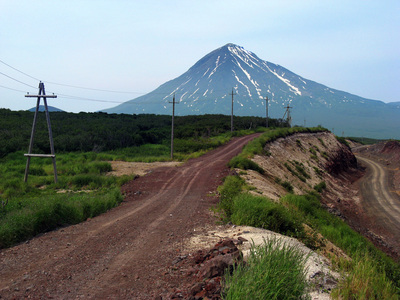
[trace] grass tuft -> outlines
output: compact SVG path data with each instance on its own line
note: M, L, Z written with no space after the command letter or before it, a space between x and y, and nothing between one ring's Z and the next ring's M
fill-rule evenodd
M307 299L306 293L308 286L306 279L305 263L308 257L296 247L287 245L277 238L272 238L265 241L263 245L256 246L253 244L251 248L247 264L239 264L234 270L232 274L228 272L224 278L223 285L222 298L227 300L264 299Z

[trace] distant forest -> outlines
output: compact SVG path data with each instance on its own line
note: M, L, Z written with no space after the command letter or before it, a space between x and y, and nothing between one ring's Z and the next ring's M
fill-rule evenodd
M79 113L51 112L50 116L55 148L55 152L91 151L100 152L147 144L161 144L169 142L171 133L171 116L165 115L142 114L138 115L97 113ZM27 111L13 111L6 109L0 109L0 157L4 157L9 153L22 150L28 151L34 113ZM209 137L230 131L230 116L222 115L199 115L197 116L185 116L175 117L174 136L179 139ZM33 153L50 153L48 130L45 115L42 111L38 116ZM265 118L255 117L234 117L234 129L238 130L254 128L265 126ZM283 120L269 119L269 126L274 127L288 126Z

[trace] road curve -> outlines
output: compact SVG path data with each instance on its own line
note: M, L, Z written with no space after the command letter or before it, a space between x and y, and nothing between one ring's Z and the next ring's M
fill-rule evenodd
M360 187L364 209L366 210L368 214L374 218L378 223L377 225L381 227L391 235L398 245L400 240L400 200L398 195L390 189L388 177L388 172L384 166L377 162L368 158L356 154L358 161L367 168L367 172L360 182Z
M0 251L0 299L20 299L24 298L43 299L51 298L58 299L153 299L159 295L165 295L182 283L179 270L171 269L172 263L180 253L185 240L208 223L216 222L209 214L209 208L219 200L214 196L221 179L230 172L226 165L231 158L240 153L245 144L259 134L232 139L229 143L198 158L190 160L181 166L177 167L155 169L152 173L134 180L121 188L126 197L122 204L109 212L86 222L51 232L14 247Z

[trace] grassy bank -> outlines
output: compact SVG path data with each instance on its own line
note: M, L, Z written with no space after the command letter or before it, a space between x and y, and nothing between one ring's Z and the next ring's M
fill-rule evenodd
M324 245L324 240L317 237L317 232L325 238L340 248L352 259L350 261L335 257L331 258L335 266L339 268L346 276L332 296L341 299L398 299L400 292L400 266L385 254L379 250L367 239L353 230L341 219L329 213L321 206L319 193L327 186L322 182L311 191L304 195L296 195L289 193L276 202L265 197L252 195L248 192L251 187L246 186L245 182L238 176L231 176L226 178L223 185L219 188L220 196L220 207L223 221L239 225L247 225L272 230L279 233L297 238L310 248L319 251ZM254 169L262 174L264 170L258 170L259 166L249 164L250 158L255 154L269 155L264 150L265 143L294 132L289 129L280 129L275 132L266 132L259 138L254 140L245 147L240 155L231 161L231 166L246 169ZM313 235L305 229L305 225L313 230Z
M374 247L372 243L352 229L338 217L330 214L320 206L319 195L315 191L305 195L297 195L289 194L281 198L279 202L275 202L265 197L255 196L247 192L245 182L236 176L231 176L226 178L224 185L220 187L221 202L220 206L224 214L224 220L237 225L247 225L271 230L286 235L295 237L314 250L318 250L321 245L314 237L306 233L302 224L306 224L316 231L322 234L325 238L341 248L352 260L334 260L335 265L342 271L348 274L347 279L339 285L339 289L334 293L338 298L349 299L397 299L400 285L400 266L381 251ZM361 296L346 298L345 295L356 289L363 291L355 294ZM365 298L361 295L371 295Z

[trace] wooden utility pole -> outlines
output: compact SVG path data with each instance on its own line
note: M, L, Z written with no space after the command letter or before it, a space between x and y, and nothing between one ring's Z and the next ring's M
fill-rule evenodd
M228 94L232 96L232 103L231 107L232 105L231 112L231 132L233 132L233 109L234 99L234 95L236 95L236 92L235 94L232 87L232 93Z
M31 157L39 157L52 158L54 171L54 179L57 184L57 180L58 181L57 177L57 173L55 155L54 145L48 108L47 103L47 98L57 98L57 96L53 94L54 95L46 95L45 90L44 83L40 82L39 85L39 91L38 95L30 95L28 94L24 97L37 97L37 102L32 128L30 142L29 146L28 153L23 155L28 158L27 159L24 181L27 182ZM43 98L44 104L47 123L49 136L51 154L32 154L33 144L34 140L34 136L36 128L37 118L39 110L40 102L41 98Z
M172 116L172 120L171 137L171 160L173 159L174 145L174 122L175 108L175 104L180 102L175 102L175 93L173 96L173 101L168 103L172 103L173 105Z
M287 118L287 121L289 125L290 128L291 126L291 121L290 108L293 108L289 106L289 103L286 108L285 114L284 115L282 119L284 119L286 114Z
M266 101L266 127L267 129L269 125L268 124L268 118L269 120L268 113L268 100L269 100L267 95L265 99Z

